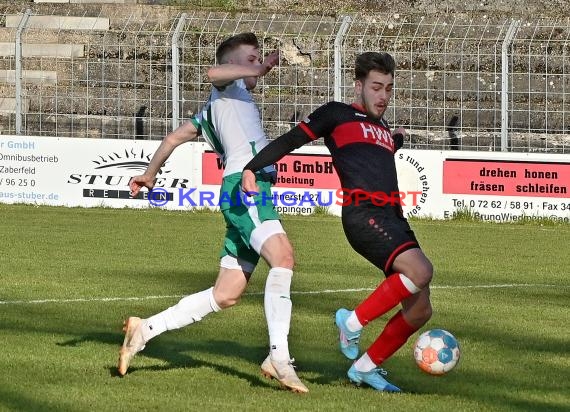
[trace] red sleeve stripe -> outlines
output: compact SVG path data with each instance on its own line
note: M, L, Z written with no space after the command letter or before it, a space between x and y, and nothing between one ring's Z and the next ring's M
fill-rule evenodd
M314 140L318 139L318 135L317 137L313 132L305 123L301 122L302 123L299 123L300 128L313 140Z

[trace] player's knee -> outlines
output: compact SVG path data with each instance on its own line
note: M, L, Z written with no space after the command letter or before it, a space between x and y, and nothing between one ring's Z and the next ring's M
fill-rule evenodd
M433 267L431 262L427 261L420 265L415 268L413 276L413 280L417 287L421 289L427 287L430 283L433 277Z
M217 301L218 305L221 309L226 309L235 305L239 302L240 299L239 298L235 298L228 297L224 298L219 301Z
M433 277L433 265L430 263L432 262L427 261L425 266L423 270L423 276L425 284L425 286L429 285Z
M266 260L270 267L281 267L293 270L295 263L293 248L285 234L276 234L267 240L263 245L260 251L260 255Z
M292 251L283 254L278 260L278 262L275 266L281 267L289 269L293 269L295 262L294 256L292 252Z
M293 270L295 264L295 260L293 250L289 242L285 242L279 250L279 252L270 257L270 262L271 267L280 267Z
M214 294L214 298L216 302L220 309L226 309L235 305L240 302L240 296L236 296L229 294L219 293L219 292Z

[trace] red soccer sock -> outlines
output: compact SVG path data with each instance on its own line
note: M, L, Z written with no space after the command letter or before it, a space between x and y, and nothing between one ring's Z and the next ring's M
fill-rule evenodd
M355 312L361 324L364 326L373 320L386 313L406 298L413 294L406 287L402 281L398 273L394 273L386 278L371 295L367 298L355 308Z
M384 329L380 335L367 351L367 353L370 358L376 365L380 365L382 363L392 355L401 347L405 344L407 340L418 328L414 327L407 323L403 316L402 311L399 311L386 325Z

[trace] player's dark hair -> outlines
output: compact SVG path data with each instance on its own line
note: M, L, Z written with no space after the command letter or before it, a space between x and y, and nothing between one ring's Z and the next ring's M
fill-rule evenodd
M385 74L390 74L394 77L395 66L395 62L393 58L389 53L381 52L366 52L356 56L355 67L355 80L363 81L371 70L375 70Z
M226 63L225 58L226 60L228 54L237 48L242 45L250 45L256 48L259 48L259 42L255 34L250 32L245 32L233 36L226 39L217 47L216 54L216 60L218 64Z

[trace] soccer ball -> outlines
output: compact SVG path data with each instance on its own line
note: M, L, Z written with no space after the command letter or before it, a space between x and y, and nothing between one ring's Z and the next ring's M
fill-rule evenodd
M416 363L424 372L434 375L442 375L448 372L455 367L459 360L460 356L460 350L459 345L455 337L447 331L442 329L432 329L421 334L414 345L414 356Z

